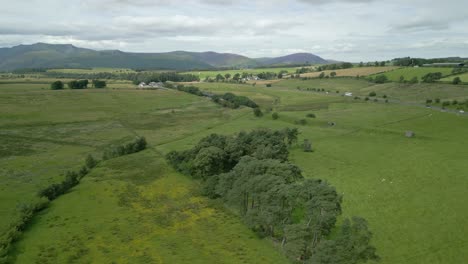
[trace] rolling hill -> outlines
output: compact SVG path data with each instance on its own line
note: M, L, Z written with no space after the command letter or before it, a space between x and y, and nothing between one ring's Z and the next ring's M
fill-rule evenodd
M277 58L271 58L253 59L240 55L228 53L204 52L196 52L178 51L163 53L133 53L116 50L110 50L98 51L90 49L81 48L68 44L54 44L39 43L30 45L21 45L9 48L0 48L0 70L10 70L26 68L84 68L101 67L118 68L151 69L185 70L198 69L229 68L249 68L253 67L283 64L322 63L326 63L327 61L315 55L306 53L294 54Z

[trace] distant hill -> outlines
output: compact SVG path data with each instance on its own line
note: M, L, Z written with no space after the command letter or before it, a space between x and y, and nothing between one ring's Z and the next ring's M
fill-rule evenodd
M198 69L228 68L249 68L261 66L277 65L282 64L327 63L327 61L315 55L307 53L302 53L294 54L277 58L269 58L253 59L240 55L227 53L205 52L196 52L178 51L163 53L132 53L115 50L98 51L90 49L81 48L68 44L54 44L38 43L30 45L21 45L9 48L0 48L0 70L10 70L26 68L85 68L100 67L119 68L185 70Z
M316 55L309 53L295 53L297 54L293 54L280 57L272 58L261 58L257 59L258 62L264 65L278 65L299 64L304 64L308 63L313 64L323 64L328 63L328 61Z

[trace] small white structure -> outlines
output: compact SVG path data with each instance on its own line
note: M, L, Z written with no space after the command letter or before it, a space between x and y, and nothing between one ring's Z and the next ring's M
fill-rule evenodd
M163 88L163 83L161 82L151 82L147 84L145 82L141 82L138 86L140 88L146 89L157 88Z
M346 96L351 97L354 95L350 92L346 92L345 95Z

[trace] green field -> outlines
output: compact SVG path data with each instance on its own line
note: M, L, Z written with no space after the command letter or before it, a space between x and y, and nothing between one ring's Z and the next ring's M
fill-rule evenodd
M421 78L425 75L429 73L432 73L441 72L443 76L444 76L448 75L452 73L453 68L445 67L436 68L432 67L421 67L417 68L409 67L407 68L402 68L385 73L382 75L386 75L388 79L392 81L397 82L399 81L401 76L403 76L404 77L406 81L408 81L415 77L417 77L420 82Z
M374 236L372 241L384 264L403 263L462 263L468 259L468 238L466 205L468 180L465 176L467 169L468 117L424 108L426 98L439 98L443 100L468 99L468 87L439 84L406 85L395 83L376 85L363 80L347 79L286 80L274 83L272 87L219 83L201 83L196 85L203 90L219 93L231 92L247 96L259 104L266 114L261 118L255 118L247 107L235 110L222 108L207 99L172 90L164 91L137 90L128 82L110 82L107 89L50 91L43 83L0 82L0 142L0 190L0 234L15 215L17 204L34 199L39 188L62 179L64 170L79 168L88 153L99 156L106 147L128 141L136 135L145 136L151 148L141 152L103 162L68 193L53 201L49 207L37 215L14 246L12 254L17 263L288 263L273 241L261 238L244 226L239 218L219 203L201 196L198 183L176 172L166 164L163 155L170 151L188 149L203 137L213 133L229 134L261 127L276 129L295 126L301 131L299 141L311 139L315 152L305 153L298 144L290 149L290 160L302 168L304 176L328 180L344 196L343 217L358 215L367 219ZM363 97L372 91L376 92L380 102L367 102L340 95L347 92ZM428 68L405 69L409 79L412 74L425 75L420 71ZM408 129L416 132L416 138L407 138L403 135ZM272 120L269 108L279 113L279 120ZM330 93L308 91L307 87L324 89ZM307 119L307 125L295 125L299 119ZM381 98L385 94L392 102L385 104ZM307 113L316 113L317 119L306 118ZM335 122L336 126L328 127L327 122Z
M219 74L223 75L223 76L228 73L232 76L237 73L241 74L245 72L251 74L258 74L264 72L271 72L278 73L281 71L286 71L289 73L296 73L297 68L298 69L302 67L279 67L277 68L256 68L252 69L232 70L210 71L197 71L183 72L185 73L194 74L199 76L201 80L202 80L208 77L213 78L214 78Z
M454 78L458 77L460 78L462 82L467 83L468 83L468 73L465 73L463 74L447 77L440 80L446 82L452 82Z

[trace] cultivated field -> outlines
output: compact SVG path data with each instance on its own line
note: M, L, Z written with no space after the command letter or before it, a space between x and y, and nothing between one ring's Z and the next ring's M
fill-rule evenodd
M173 150L189 149L201 138L212 133L230 134L261 127L276 129L295 127L300 129L299 143L291 148L290 159L302 169L305 176L327 180L344 196L343 217L358 215L367 219L374 236L372 241L383 264L406 263L463 263L468 257L468 239L466 202L468 141L468 117L427 108L423 105L427 98L439 98L443 100L468 99L468 89L464 86L437 84L407 84L389 83L378 85L363 80L341 79L285 80L273 83L272 87L219 83L197 83L202 90L218 93L231 92L249 97L260 105L266 115L257 119L248 108L233 110L220 107L207 99L172 90L164 91L137 90L129 82L110 82L107 89L50 91L44 83L1 82L0 87L0 142L0 182L0 214L0 231L4 230L14 216L18 205L34 198L41 187L62 179L64 171L78 168L88 153L98 156L110 145L125 142L137 135L145 136L150 146L146 151L102 162L74 189L51 203L50 207L37 215L14 246L13 255L17 263L189 263L288 263L274 242L260 238L246 227L237 216L217 202L201 196L198 183L173 171L165 162L163 155ZM314 152L304 153L300 144L305 138L312 141ZM361 100L373 91L377 93L378 102ZM361 96L360 100L342 96L346 91ZM408 129L416 132L416 138L407 138L403 135ZM279 120L272 120L270 110L278 112ZM315 113L318 118L305 118L308 113ZM300 119L306 119L306 125L296 125ZM383 103L383 94L388 96L390 103ZM326 90L315 93L311 88Z
M391 71L399 68L400 67L390 66L386 66L384 67L356 67L347 69L331 70L322 71L324 72L326 76L330 76L330 72L335 72L337 77L348 77L365 76L386 72ZM317 77L322 73L320 72L313 72L309 73L301 74L301 77Z

